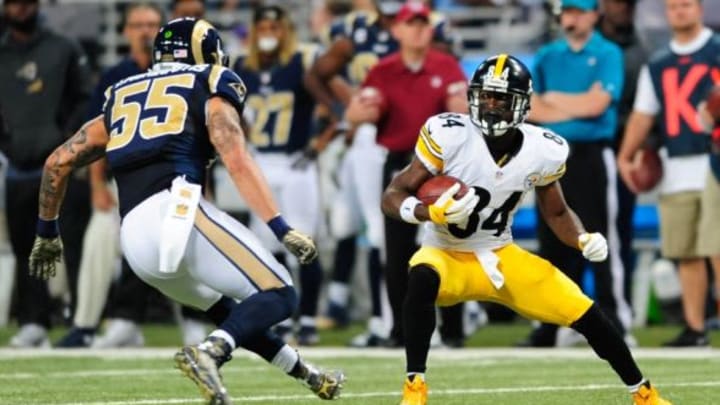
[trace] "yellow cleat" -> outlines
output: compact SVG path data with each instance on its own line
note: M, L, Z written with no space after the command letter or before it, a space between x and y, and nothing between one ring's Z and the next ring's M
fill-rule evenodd
M400 405L427 405L428 390L427 385L424 380L418 377L415 377L412 382L408 379L405 380L403 391L403 397Z
M634 405L672 405L670 402L661 398L657 390L648 383L641 386L637 392L633 394Z

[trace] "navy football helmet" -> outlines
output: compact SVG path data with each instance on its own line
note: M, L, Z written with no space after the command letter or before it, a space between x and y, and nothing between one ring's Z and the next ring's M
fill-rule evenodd
M161 28L155 38L153 49L153 64L168 62L186 63L191 65L202 64L216 64L228 67L228 55L223 51L222 41L218 32L210 23L204 20L187 17L170 21Z
M468 93L468 99L471 121L482 130L483 135L490 137L501 136L524 122L529 112L532 89L531 75L527 67L515 57L505 54L500 54L486 59L475 71L469 84Z

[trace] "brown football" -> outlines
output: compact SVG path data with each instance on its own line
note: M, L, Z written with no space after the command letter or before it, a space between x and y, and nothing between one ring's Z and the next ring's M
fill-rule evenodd
M656 149L650 148L643 148L636 157L639 161L639 165L632 173L632 179L639 191L646 192L652 190L661 180L663 173L662 161Z
M454 177L445 175L438 175L431 178L424 182L417 191L416 196L425 206L430 205L434 203L440 195L456 183L460 183L461 186L459 191L455 194L454 198L459 198L465 195L468 191L468 187L460 180Z

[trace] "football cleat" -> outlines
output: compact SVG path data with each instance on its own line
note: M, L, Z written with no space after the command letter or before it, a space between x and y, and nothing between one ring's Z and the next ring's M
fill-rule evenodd
M646 384L641 385L637 392L634 393L633 396L634 405L672 405L669 401L662 399L659 395L658 391L648 382L644 383Z
M322 400L332 400L339 397L346 379L343 372L338 370L334 371L324 371L320 370L311 364L301 360L300 366L301 368L300 374L297 378Z
M229 394L224 386L218 369L220 365L229 359L229 355L221 345L226 344L219 339L209 338L207 341L195 346L185 346L175 355L174 359L177 367L200 388L201 393L206 400L208 405L231 405L231 400Z
M403 396L400 405L427 405L428 391L427 385L422 378L416 377L411 382L408 377L405 381L403 391Z

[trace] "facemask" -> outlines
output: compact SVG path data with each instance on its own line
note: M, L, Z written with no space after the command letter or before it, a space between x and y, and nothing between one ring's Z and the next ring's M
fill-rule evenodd
M29 16L23 20L16 20L5 16L5 20L10 28L21 32L27 34L34 32L38 24L39 15L40 14L36 13Z
M279 42L277 38L269 36L267 37L259 37L257 44L259 49L263 52L271 52L277 49Z

